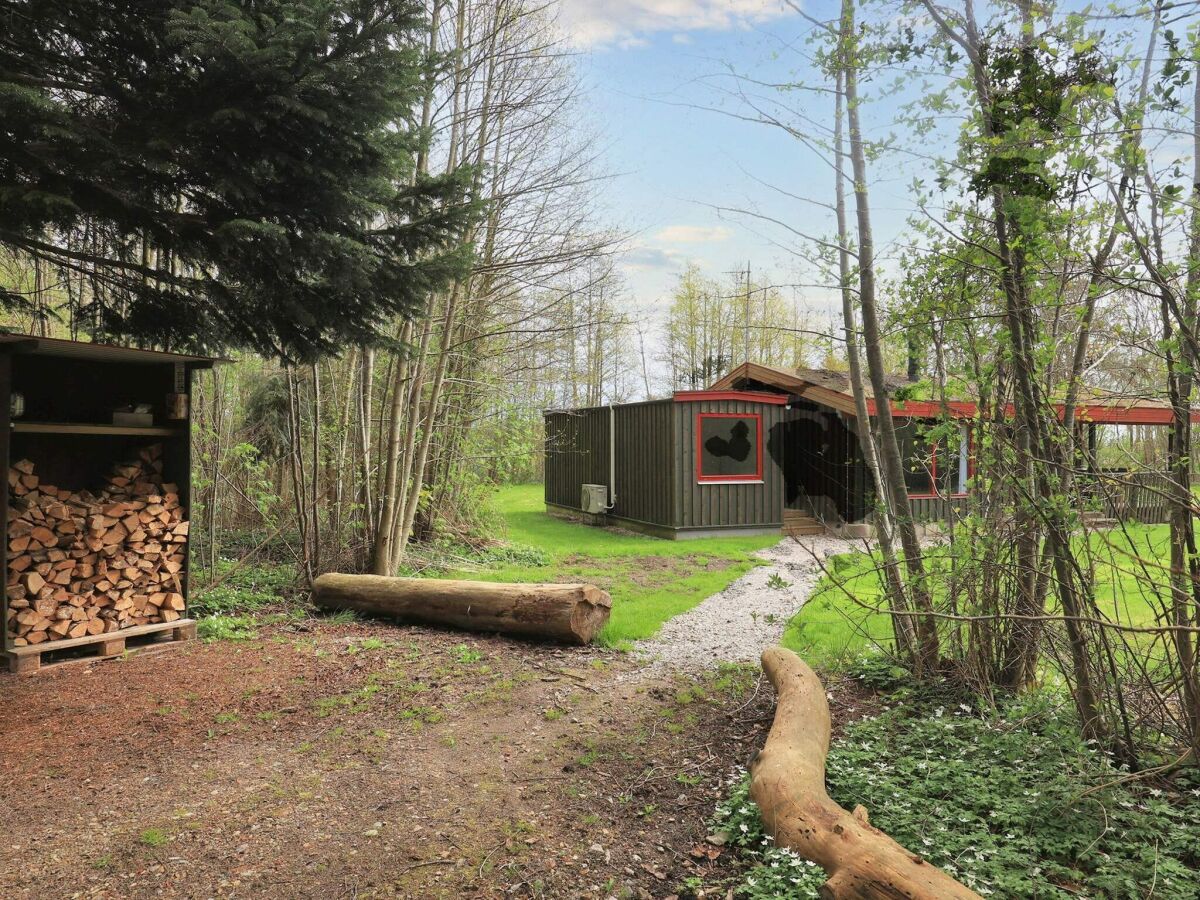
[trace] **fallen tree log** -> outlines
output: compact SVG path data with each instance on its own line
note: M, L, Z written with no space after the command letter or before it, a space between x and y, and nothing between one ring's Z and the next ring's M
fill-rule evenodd
M421 623L449 625L468 630L540 637L572 644L588 644L608 620L612 601L607 593L590 584L564 584L500 583L454 580L403 578L329 573L319 577L314 583L313 600L318 607L331 610L350 609L364 614Z
M762 751L751 764L751 794L776 845L789 848L821 866L829 877L821 890L823 898L877 900L980 900L980 896L869 824L866 810L860 805L851 814L830 799L825 789L825 765L831 733L831 719L824 687L812 669L795 654L780 647L770 647L762 653L762 666L778 693L776 716Z

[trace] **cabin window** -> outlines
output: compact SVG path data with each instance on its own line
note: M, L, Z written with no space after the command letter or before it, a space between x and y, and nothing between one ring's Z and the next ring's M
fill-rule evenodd
M960 428L953 434L947 435L940 429L936 441L929 436L930 424L918 420L897 420L896 432L901 458L904 464L906 488L910 497L928 497L965 494L969 475L968 453L969 443L965 428Z
M697 455L697 481L713 483L761 481L763 476L762 443L762 423L760 414L720 413L699 413L696 417Z

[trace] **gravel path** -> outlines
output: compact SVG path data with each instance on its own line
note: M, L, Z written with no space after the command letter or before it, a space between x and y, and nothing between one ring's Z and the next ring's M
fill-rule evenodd
M823 535L784 539L777 545L757 553L768 565L756 567L721 592L706 599L694 608L667 622L655 638L637 643L635 650L649 658L650 664L641 671L646 674L669 669L685 670L710 667L717 661L740 661L757 662L763 648L779 639L789 619L803 606L820 577L817 559L862 549L862 543ZM772 587L769 583L776 574L788 586Z

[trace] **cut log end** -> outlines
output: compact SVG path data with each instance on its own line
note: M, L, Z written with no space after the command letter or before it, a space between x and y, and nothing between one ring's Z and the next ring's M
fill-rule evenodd
M576 638L579 645L587 645L597 636L609 619L611 612L611 597L606 592L591 584L581 584L580 589L580 599L575 604L571 614L571 632Z

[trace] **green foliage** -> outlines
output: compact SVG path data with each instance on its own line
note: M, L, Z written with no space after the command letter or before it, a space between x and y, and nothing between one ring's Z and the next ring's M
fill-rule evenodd
M840 668L868 652L890 642L893 634L890 617L875 611L884 604L883 590L874 558L864 553L835 555L826 561L827 570L803 607L789 622L781 641L782 645L796 652L811 664L820 668Z
M384 649L388 645L383 639L375 637L369 637L348 644L346 649L348 654L354 654Z
M237 561L222 559L218 563L217 578L226 578L210 588L198 587L191 601L190 610L193 615L201 617L243 614L286 602L295 587L296 573L294 567L281 565L246 565L239 568Z
M978 718L965 708L898 709L849 725L831 748L826 772L829 795L842 806L866 805L874 825L986 896L1045 898L1142 898L1153 884L1155 897L1189 900L1200 897L1195 871L1200 867L1200 791L1187 782L1173 787L1117 783L1123 775L1103 754L1079 742L1070 717L1040 697L1000 713ZM748 791L748 776L739 772L717 810L714 825L756 863L742 882L742 897L814 897L825 876L771 847Z
M750 797L750 783L748 775L739 769L729 781L726 795L717 805L712 824L715 830L724 836L727 845L739 851L752 865L736 888L736 895L753 900L773 900L780 897L797 898L815 898L826 877L819 867L789 849L775 847L771 838L765 831L758 809Z
M291 429L288 412L288 395L286 374L281 371L266 373L258 373L251 378L243 412L243 427L253 431L258 449L263 457L272 460L281 459L291 445ZM299 387L307 392L309 381L300 381Z
M1065 108L1073 101L1078 102L1081 90L1107 86L1098 66L1098 56L1090 44L1079 43L1071 54L1060 48L1031 46L1009 47L993 44L987 48L986 60L993 89L987 114L991 131L1000 138L1012 138L1011 144L998 140L971 182L972 189L982 196L997 186L1019 196L1050 200L1058 194L1059 186L1041 154L1031 148L1030 135L1037 135L1050 149L1045 154L1061 151L1062 147L1054 141L1065 137L1072 119Z
M907 668L886 654L865 654L847 666L846 673L880 693L886 693L899 690L911 684L912 674Z
M488 547L477 553L475 558L483 565L547 566L553 560L545 550L536 547L510 543L500 545Z
M252 640L258 637L256 629L258 621L254 616L246 615L237 616L225 615L214 615L199 620L197 627L198 634L201 639L208 641L222 640L241 641Z
M878 559L862 552L834 556L826 561L827 571L803 608L789 622L781 643L819 668L842 669L892 643L893 634L890 616L881 611L886 606ZM1091 558L1094 575L1093 587L1098 607L1115 621L1136 626L1151 626L1161 618L1167 594L1166 574L1169 570L1169 526L1126 523L1118 530L1090 533L1087 547L1079 537L1079 552ZM927 549L924 558L936 599L952 579L954 546ZM1145 568L1136 562L1138 556L1149 561Z
M155 848L164 846L169 840L169 835L161 828L152 827L143 830L139 836L139 842L145 846Z
M460 664L465 665L470 665L480 661L483 657L483 653L464 644L461 644L454 647L452 651L456 661Z
M264 0L251 4L212 0L67 0L30 5L6 19L0 54L0 115L7 137L0 172L0 243L64 269L80 265L58 235L87 234L88 265L96 269L94 306L80 311L106 335L118 334L155 346L215 348L238 343L268 354L310 358L349 343L378 342L386 322L419 308L426 297L460 271L468 255L460 237L477 210L469 198L472 172L465 167L447 176L413 178L414 160L429 138L413 120L424 90L427 12L416 0L379 4L370 0ZM28 308L30 298L5 290L0 303ZM153 250L148 273L140 267L139 237Z

